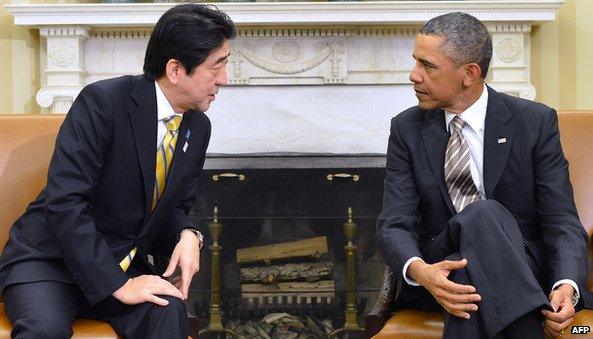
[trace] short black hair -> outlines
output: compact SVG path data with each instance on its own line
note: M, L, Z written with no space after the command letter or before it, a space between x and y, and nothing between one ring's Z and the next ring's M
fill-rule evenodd
M210 53L222 46L223 42L236 37L236 30L233 22L228 15L214 6L194 3L189 3L175 6L164 13L160 18L154 28L147 46L143 69L145 74L151 78L156 79L164 75L167 62L171 59L175 59L179 61L189 74L192 74L195 68L206 60Z
M491 37L486 27L476 18L467 13L459 12L453 12L447 14L441 15L431 19L423 25L419 32L419 34L440 36L444 39L441 45L441 51L446 55L452 58L458 66L465 63L475 63L479 65L481 69L481 77L485 78L487 74L492 55L492 42Z

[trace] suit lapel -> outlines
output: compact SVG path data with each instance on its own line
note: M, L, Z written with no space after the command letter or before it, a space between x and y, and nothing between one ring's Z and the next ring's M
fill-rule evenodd
M167 197L166 195L169 190L177 185L182 176L181 173L184 167L183 165L186 159L186 151L184 151L185 142L189 142L189 138L187 133L191 124L191 111L187 111L189 112L184 113L182 122L180 126L179 131L178 137L176 142L174 155L173 157L170 171L167 177L167 182L165 186L165 190L163 198Z
M421 133L422 138L425 149L432 171L437 183L438 188L451 213L456 214L453 206L447 189L444 182L444 162L445 152L449 137L449 133L446 132L445 125L444 112L441 110L432 110L426 112L425 116L426 124Z
M143 77L138 77L131 94L133 100L129 106L129 113L138 159L141 169L144 184L145 196L145 211L144 220L146 220L150 213L155 177L156 146L157 122L156 96L154 82Z
M489 95L484 130L484 160L483 167L484 185L486 197L491 198L494 189L499 180L506 165L513 142L515 131L511 113L497 92L488 87Z

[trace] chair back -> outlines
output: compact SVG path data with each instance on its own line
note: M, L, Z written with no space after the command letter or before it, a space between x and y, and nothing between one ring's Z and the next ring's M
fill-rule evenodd
M593 111L564 111L559 113L559 125L563 150L569 163L569 168L574 194L575 201L580 219L589 236L590 240L593 233L593 172L592 168L593 160ZM593 246L589 243L589 273L587 286L589 290L593 289Z
M562 146L566 157L569 163L569 169L574 192L575 201L581 222L590 236L593 232L593 168L591 167L593 163L593 111L580 111L578 112L561 112L559 115L559 124Z
M0 248L3 248L8 236L8 231L13 223L24 211L26 207L39 193L46 183L49 163L54 147L56 135L65 115L0 115Z

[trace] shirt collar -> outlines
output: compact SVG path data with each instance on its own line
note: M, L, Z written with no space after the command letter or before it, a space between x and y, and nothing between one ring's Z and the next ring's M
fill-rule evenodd
M484 84L483 92L476 102L475 102L463 112L460 115L460 116L474 132L484 131L485 120L487 108L488 98L488 93L487 86ZM450 122L456 114L445 111L445 119L447 131L449 131Z
M165 96L162 90L155 80L156 97L157 101L157 117L158 121L162 121L167 119L171 117L176 114L173 108Z

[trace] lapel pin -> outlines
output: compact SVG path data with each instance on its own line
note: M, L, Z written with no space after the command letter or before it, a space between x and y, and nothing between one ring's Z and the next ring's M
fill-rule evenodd
M189 129L186 131L185 138L185 142L183 146L183 152L186 153L188 146L188 142L190 138L191 134L191 131Z
M147 259L148 263L154 266L155 265L154 261L154 257L152 255L148 254L147 257Z
M499 138L498 140L498 144L502 144L507 142L507 139L505 138Z

